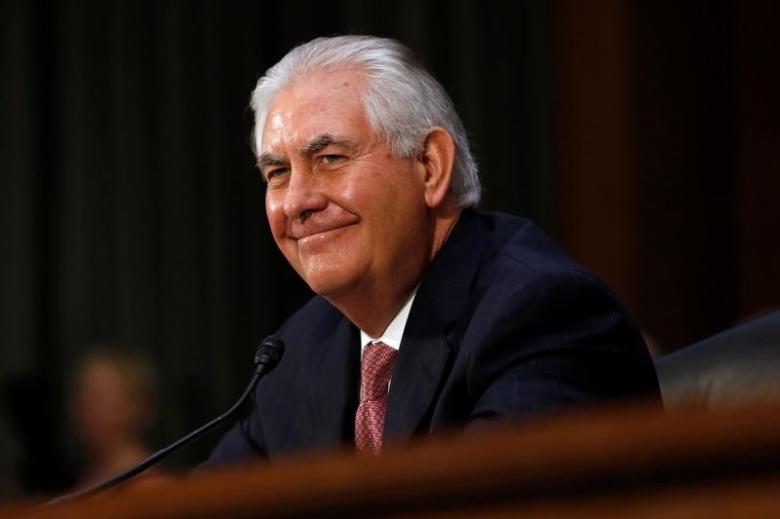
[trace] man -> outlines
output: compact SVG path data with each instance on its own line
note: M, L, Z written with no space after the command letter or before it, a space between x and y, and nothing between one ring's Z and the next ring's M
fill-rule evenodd
M318 39L293 49L259 81L251 99L256 121L254 142L258 165L267 184L266 211L273 237L287 260L317 295L277 332L288 346L282 363L259 384L254 410L222 439L209 460L214 463L347 444L363 452L378 452L384 445L450 428L468 428L496 420L515 419L576 404L643 395L658 398L658 387L651 361L642 340L607 287L571 261L530 222L506 215L477 213L480 185L463 126L443 88L413 60L408 50L395 41L371 37L349 36Z

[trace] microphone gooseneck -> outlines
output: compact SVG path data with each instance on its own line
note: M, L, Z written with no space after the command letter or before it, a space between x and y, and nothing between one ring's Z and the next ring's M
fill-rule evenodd
M166 447L152 454L133 467L87 489L56 498L46 503L46 505L57 504L94 496L137 475L160 461L184 445L219 425L234 414L245 402L252 393L260 378L275 368L284 353L284 342L273 334L264 339L257 348L254 359L255 370L249 383L241 396L229 410Z

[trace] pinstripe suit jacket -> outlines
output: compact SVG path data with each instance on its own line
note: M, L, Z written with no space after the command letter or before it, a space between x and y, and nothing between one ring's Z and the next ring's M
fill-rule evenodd
M420 285L408 319L391 383L385 427L385 442L402 442L414 435L427 435L442 429L465 428L496 419L517 419L569 406L637 396L660 397L653 364L640 335L606 285L569 259L530 221L502 214L479 213L469 210L464 213ZM278 330L287 347L282 363L259 384L252 413L224 436L207 464L351 444L358 393L360 344L358 330L323 298L315 297Z

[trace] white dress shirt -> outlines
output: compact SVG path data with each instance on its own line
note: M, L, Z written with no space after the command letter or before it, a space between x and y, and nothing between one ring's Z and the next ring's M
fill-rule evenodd
M400 349L401 342L410 311L413 302L417 291L417 287L412 293L380 337L373 338L360 329L361 339L361 358L363 350L368 344L381 342L396 350Z

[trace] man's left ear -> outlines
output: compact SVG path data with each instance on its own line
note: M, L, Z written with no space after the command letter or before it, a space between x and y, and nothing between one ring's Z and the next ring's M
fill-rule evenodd
M449 191L456 151L455 144L451 136L444 128L435 127L427 134L419 160L424 171L425 201L429 208L438 207L445 199Z

